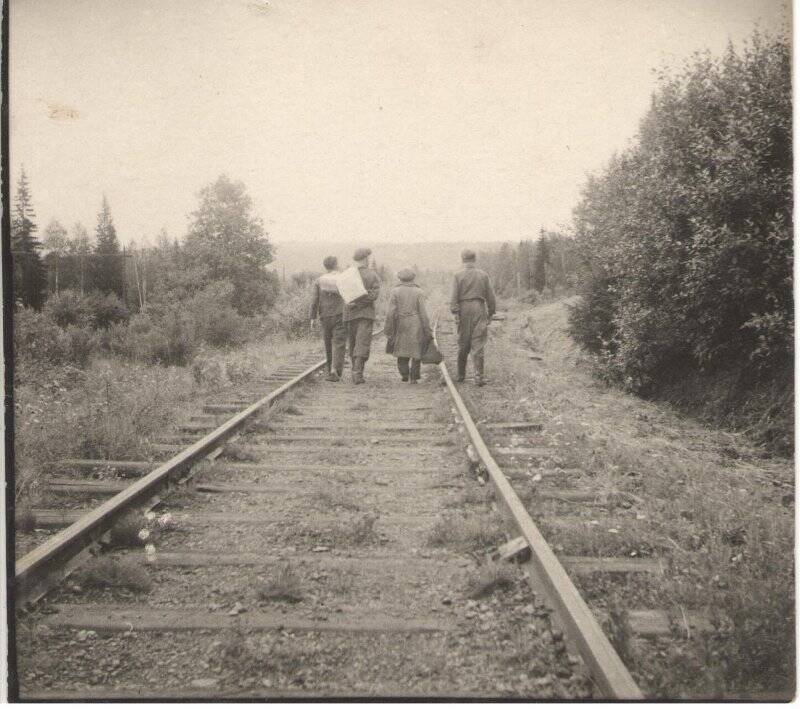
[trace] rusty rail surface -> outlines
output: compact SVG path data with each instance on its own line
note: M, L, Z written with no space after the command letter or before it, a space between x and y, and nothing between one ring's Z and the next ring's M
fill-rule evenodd
M476 453L487 471L497 494L508 515L531 551L529 581L535 592L543 592L561 624L589 668L593 678L605 697L618 700L643 700L644 696L606 636L586 603L529 514L500 467L492 456L458 391L443 361L439 366L450 394ZM433 333L435 339L438 319Z

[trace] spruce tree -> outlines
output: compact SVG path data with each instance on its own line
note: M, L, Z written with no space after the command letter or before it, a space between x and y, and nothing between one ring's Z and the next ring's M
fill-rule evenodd
M65 284L69 283L69 287L77 287L83 296L88 282L87 274L89 258L92 252L92 244L87 230L80 222L76 222L73 226L68 248L68 253L70 269L68 276L65 272L62 278Z
M122 256L107 198L104 195L96 229L96 241L91 272L92 287L104 294L114 293L122 299L124 273Z
M550 245L544 230L542 229L536 245L535 252L533 274L533 287L535 291L541 293L547 285L547 272L546 267L550 260Z
M41 245L35 235L37 229L30 191L26 175L23 166L17 188L13 215L11 222L11 244L12 252L14 301L37 310L41 308L45 298L46 276L40 253Z

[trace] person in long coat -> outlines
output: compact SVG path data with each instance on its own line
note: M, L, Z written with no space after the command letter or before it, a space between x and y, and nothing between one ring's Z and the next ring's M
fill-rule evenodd
M424 349L432 335L432 331L426 305L427 300L424 291L414 282L415 276L413 270L405 268L398 273L400 283L391 290L386 320L385 331L387 339L387 353L395 355L402 380L415 384L420 377L420 362Z

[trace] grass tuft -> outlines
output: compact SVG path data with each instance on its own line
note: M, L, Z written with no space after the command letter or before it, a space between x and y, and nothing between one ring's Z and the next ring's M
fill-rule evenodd
M428 536L428 543L435 547L449 546L466 550L475 550L498 546L503 540L502 520L497 513L483 513L466 516L449 516L438 521L434 526Z
M319 507L325 509L342 509L350 511L359 511L361 507L351 494L338 489L319 491L315 496Z
M28 533L26 532L31 532L35 529L37 520L33 510L28 504L20 504L18 503L15 510L15 529L19 532Z
M302 601L302 584L301 579L289 562L280 567L272 578L266 581L258 588L257 595L259 600L272 602L276 601L281 602L296 603Z
M258 455L251 449L238 443L229 443L226 444L220 457L230 460L240 462L257 462L259 459Z
M109 545L112 548L132 548L140 546L145 542L139 534L147 527L146 521L140 512L132 511L120 518L109 531L110 540Z
M487 597L497 590L505 590L513 587L516 581L516 575L513 568L509 565L495 562L491 562L478 567L471 572L465 586L465 594L468 598L475 599Z
M130 559L115 559L108 557L102 557L97 559L84 569L78 572L76 578L81 585L88 588L105 588L126 589L136 592L148 592L152 586L151 579L145 568Z

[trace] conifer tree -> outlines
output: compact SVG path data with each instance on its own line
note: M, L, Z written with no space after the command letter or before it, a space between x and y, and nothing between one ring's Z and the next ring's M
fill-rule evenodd
M11 240L13 271L13 285L14 301L37 310L41 308L45 298L46 276L40 253L41 245L35 235L37 229L30 191L26 174L23 166L20 176L15 197L14 211L11 222Z
M533 270L532 283L534 290L540 293L544 290L547 285L547 272L546 268L550 260L550 245L544 230L542 229L535 249L534 266Z
M104 195L96 229L96 241L91 272L92 287L102 293L114 293L121 298L123 294L123 282L124 276L123 259L107 199Z
M82 296L87 286L87 266L92 249L90 237L86 228L79 221L73 225L68 247L68 251L70 266L69 275L65 274L63 279L65 284L70 283L69 287L78 287Z

